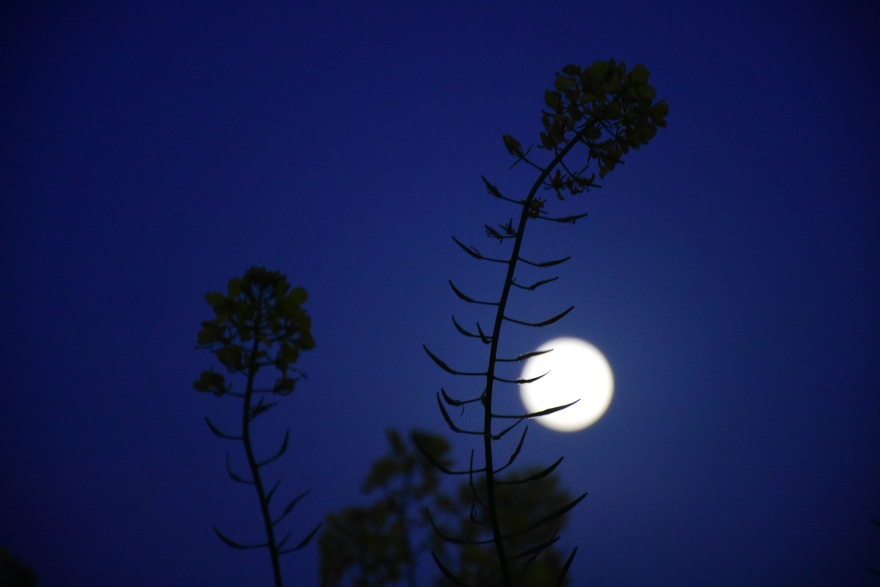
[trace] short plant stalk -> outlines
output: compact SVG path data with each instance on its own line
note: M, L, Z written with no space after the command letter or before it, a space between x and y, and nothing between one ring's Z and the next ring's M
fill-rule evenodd
M250 435L251 407L251 398L253 393L254 381L256 374L259 368L256 362L259 340L255 335L252 347L248 368L246 388L244 393L242 423L242 437L247 459L259 501L265 528L267 543L272 565L275 587L283 587L278 549L275 538L273 525L257 462L252 447ZM255 320L254 330L258 332L261 326L260 322L262 317L259 311Z
M305 375L293 366L301 352L315 347L310 331L310 319L301 306L308 298L303 288L291 288L285 276L278 272L252 266L242 278L229 279L226 294L214 291L205 294L205 301L212 307L215 318L203 322L198 337L198 347L211 351L229 373L243 375L245 379L244 392L236 392L223 374L210 370L204 371L193 386L197 391L211 393L217 397L230 396L242 399L241 435L226 433L206 418L206 422L212 433L224 440L243 443L250 473L249 480L233 472L227 453L227 472L232 481L255 487L265 530L265 540L258 543L245 544L229 538L215 526L214 533L228 546L237 550L268 548L276 587L282 587L280 556L300 550L308 544L322 526L319 522L296 546L284 546L291 534L287 532L279 542L274 529L309 491L304 492L292 499L274 520L269 509L280 480L267 492L260 469L280 458L287 451L290 433L288 429L274 456L258 460L254 450L251 434L251 423L259 416L277 405L277 401L265 403L262 398L254 404L254 395L260 392L281 398L294 392L296 382ZM259 371L273 368L280 376L270 388L258 389L254 385Z

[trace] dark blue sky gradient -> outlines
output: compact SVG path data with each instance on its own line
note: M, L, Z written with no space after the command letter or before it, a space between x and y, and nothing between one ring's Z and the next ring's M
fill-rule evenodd
M575 585L870 585L869 566L880 566L880 532L867 519L880 517L880 182L877 174L878 8L871 2L475 2L471 3L270 2L258 8L225 2L4 3L0 11L0 171L4 389L0 420L0 543L31 564L46 585L269 585L271 572L265 552L233 552L214 536L212 525L244 541L262 534L253 491L226 478L224 453L243 465L240 446L222 444L202 421L236 424L238 403L195 393L190 384L213 358L193 349L200 321L211 317L202 295L254 264L281 270L307 290L317 347L299 361L310 378L257 426L265 452L291 427L291 450L274 469L286 497L313 488L287 526L303 533L327 513L360 501L359 485L370 463L385 451L384 428L446 430L433 398L440 386L459 388L423 354L423 342L462 369L483 365L485 349L456 335L448 316L479 318L448 290L448 277L476 297L497 298L502 276L467 257L453 244L452 235L487 252L503 249L483 236L482 224L505 222L515 211L485 195L481 173L516 198L534 177L525 167L512 170L500 136L510 132L526 145L537 140L544 93L562 65L612 58L649 67L653 84L670 105L669 127L607 178L602 189L548 205L560 214L590 212L577 226L537 226L526 236L526 257L573 256L557 273L561 280L513 301L525 319L542 319L574 304L571 316L545 331L509 329L503 350L522 353L555 336L578 336L601 348L614 369L618 389L608 414L585 432L564 435L532 425L522 461L547 464L562 454L565 485L590 495L573 513L563 544L580 547L572 572ZM311 547L283 563L290 584L314 584L318 551ZM455 438L459 458L472 445Z

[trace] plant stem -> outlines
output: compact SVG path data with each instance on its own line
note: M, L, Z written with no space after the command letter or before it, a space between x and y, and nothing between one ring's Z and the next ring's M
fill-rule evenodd
M412 494L411 471L406 471L404 478L403 487L401 492L397 501L397 514L399 518L403 535L405 553L405 563L407 587L416 587L415 570L415 558L411 544L409 523L407 517L407 512Z
M255 376L259 368L257 356L262 315L263 291L260 289L258 296L258 308L253 329L254 341L249 359L246 390L244 394L242 424L242 437L248 462L252 477L258 496L266 533L268 547L272 563L275 587L283 587L281 573L278 549L274 535L273 526L257 462L255 458L251 442L249 426L251 418L251 410L250 406Z
M553 160L541 173L523 202L521 214L504 284L498 306L491 341L485 395L483 399L484 415L484 449L487 484L487 507L503 580L504 587L512 587L511 577L499 522L495 498L495 492L492 438L492 404L494 377L499 339L509 294L513 284L515 271L526 225L531 209L531 203L543 182L564 157L581 139L583 131L581 131L559 152Z

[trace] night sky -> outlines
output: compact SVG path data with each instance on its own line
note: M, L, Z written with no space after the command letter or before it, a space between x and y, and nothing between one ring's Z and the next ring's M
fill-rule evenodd
M532 424L521 461L546 465L564 454L561 475L570 492L590 494L572 513L562 544L580 547L571 572L574 585L871 585L868 567L880 567L880 485L880 183L877 176L879 11L875 2L682 2L268 2L255 6L225 2L5 2L0 11L0 198L3 399L0 403L0 544L31 565L45 585L269 585L272 573L266 551L233 552L214 535L213 525L244 542L262 537L254 491L226 477L225 453L243 467L242 447L213 437L203 418L232 426L240 420L238 401L194 392L191 382L216 360L194 346L201 321L213 317L202 296L256 264L280 270L306 291L316 346L297 363L309 376L277 411L257 420L259 446L268 452L291 427L290 451L270 473L286 497L313 489L284 526L301 535L332 511L364 501L358 490L369 465L386 451L385 428L419 428L447 434L461 463L472 443L449 434L436 405L435 392L456 384L423 353L422 343L462 369L485 367L486 348L456 334L449 317L477 318L447 287L450 278L474 297L497 297L503 276L463 254L451 236L491 254L504 248L485 237L483 224L506 222L514 209L486 195L481 175L518 198L535 176L511 160L500 137L509 132L526 145L537 142L544 94L563 65L611 58L649 67L652 84L671 106L666 129L606 178L601 189L548 205L561 214L590 213L575 225L541 226L525 237L529 257L573 256L569 263L539 275L561 279L515 301L520 316L538 320L575 305L566 319L544 330L509 329L504 349L523 353L558 335L584 338L602 350L615 372L616 396L606 416L582 433L560 434ZM285 557L287 584L317 584L317 548ZM422 575L433 576L433 562L421 559Z

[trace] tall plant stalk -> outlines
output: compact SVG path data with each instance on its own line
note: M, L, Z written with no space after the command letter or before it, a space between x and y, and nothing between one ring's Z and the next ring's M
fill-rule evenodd
M520 199L505 197L498 188L483 177L487 191L492 196L519 208L519 219L515 228L512 221L494 226L485 225L487 235L502 242L512 240L512 250L508 258L491 258L453 238L466 253L481 261L506 264L507 270L498 301L477 300L465 294L450 281L453 292L466 303L495 307L491 335L486 335L478 321L475 332L465 329L453 318L454 327L465 337L478 339L489 348L486 370L479 372L460 371L449 366L425 346L426 352L437 365L452 375L478 377L485 383L479 396L459 400L442 389L436 396L443 419L455 433L482 437L483 467L474 468L472 450L470 466L464 470L451 470L435 459L435 465L448 475L467 475L473 489L474 502L470 517L475 525L489 527L483 539L469 540L445 534L435 524L434 529L447 541L454 544L493 545L498 561L499 586L511 587L517 584L511 561L524 558L524 569L543 551L558 540L558 536L516 553L507 553L506 542L513 536L519 537L567 513L585 497L586 493L554 512L523 528L505 528L495 500L498 485L528 483L547 476L561 463L562 457L545 469L519 479L498 477L520 454L528 428L524 428L518 443L503 466L497 467L494 444L524 421L568 408L569 404L531 413L507 415L494 412L495 382L527 385L545 375L528 380L504 378L498 375L498 363L518 363L545 351L525 353L513 358L500 357L498 351L505 322L538 328L554 324L570 312L573 306L539 323L512 318L508 312L510 291L515 287L529 292L558 278L553 277L525 286L516 281L517 269L523 264L539 268L557 266L571 257L544 261L529 261L520 255L528 222L532 219L570 224L587 215L551 216L547 210L547 202L537 195L541 189L552 191L559 200L598 187L595 173L586 175L590 165L596 162L600 180L621 163L623 155L648 143L665 123L668 107L664 101L654 101L657 92L647 83L649 71L640 64L628 72L624 63L597 61L585 68L570 64L557 74L553 89L546 92L539 146L553 154L544 166L529 158L518 140L509 135L502 136L505 146L517 164L523 163L537 170L538 174L527 194ZM447 406L464 407L477 402L482 408L482 429L472 430L461 427L450 416ZM444 575L456 585L466 585L434 554L435 561ZM473 478L478 475L484 475L487 489L484 504L476 489ZM576 552L575 547L562 570L556 584L562 585ZM479 519L474 511L486 511L487 519ZM498 432L493 425L502 422Z

